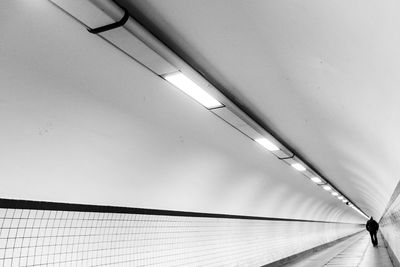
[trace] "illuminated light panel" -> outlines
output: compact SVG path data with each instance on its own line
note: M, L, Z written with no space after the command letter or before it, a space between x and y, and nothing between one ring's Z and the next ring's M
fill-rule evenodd
M180 72L164 75L163 78L172 84L176 87L184 92L191 97L204 106L209 109L223 106L222 104L211 96L199 86Z
M345 199L343 199L342 202L345 203L348 201Z
M327 191L333 190L332 189L330 186L326 185L322 187L324 188L323 189Z
M322 181L320 178L316 177L312 177L311 180L315 183L321 183Z
M339 193L335 192L330 193L334 196L338 196L338 194Z
M338 199L341 200L343 199L343 196L339 196Z
M292 166L292 167L297 170L301 172L306 170L306 169L302 164L298 163L294 163L290 165Z
M279 149L278 147L267 139L265 138L259 138L254 140L265 148L270 151L278 151Z

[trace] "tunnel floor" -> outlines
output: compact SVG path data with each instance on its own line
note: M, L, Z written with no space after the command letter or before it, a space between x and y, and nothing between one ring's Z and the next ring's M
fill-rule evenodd
M378 247L373 247L371 243L369 234L364 231L363 232L341 242L333 246L315 253L303 259L285 265L285 267L316 267L321 266L352 267L393 267L392 262L391 262L386 248L380 233L378 233L378 240L379 244Z

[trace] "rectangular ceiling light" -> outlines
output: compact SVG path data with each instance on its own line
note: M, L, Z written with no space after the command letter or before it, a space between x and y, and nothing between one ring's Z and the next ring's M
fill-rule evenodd
M312 177L311 180L315 183L321 183L322 181L320 178L316 177Z
M343 199L343 196L339 196L338 199L341 200Z
M279 149L278 147L267 139L265 138L259 138L254 140L265 148L270 151L278 151Z
M339 193L335 192L330 193L334 196L338 196L338 194Z
M327 185L324 185L323 188L324 190L329 191L333 189L329 186Z
M291 164L292 167L299 171L301 171L301 172L306 170L306 169L302 164L298 163L295 163Z
M222 104L211 96L199 86L180 72L175 72L175 73L164 75L163 78L185 93L193 98L198 102L204 106L209 109L215 108L224 106Z

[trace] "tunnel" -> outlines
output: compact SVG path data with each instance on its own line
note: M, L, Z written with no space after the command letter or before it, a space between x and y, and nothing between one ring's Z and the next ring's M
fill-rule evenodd
M399 184L400 60L400 2L391 0L318 1L171 0L2 0L0 6L0 266L270 266L314 267L327 266L400 267L400 188ZM379 230L370 228L373 220L379 225ZM377 241L371 240L373 233L377 233Z

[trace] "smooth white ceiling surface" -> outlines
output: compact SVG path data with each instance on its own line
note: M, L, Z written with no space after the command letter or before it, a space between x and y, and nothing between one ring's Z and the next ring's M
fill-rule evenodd
M334 1L235 1L231 0L203 1L172 0L166 1L142 1L120 0L141 22L208 77L221 85L240 102L248 108L314 165L368 214L380 217L400 176L399 165L400 143L398 138L400 131L400 92L398 88L400 83L400 2L394 1Z
M165 209L263 216L352 222L363 221L362 217L310 182L297 172L278 160L258 145L237 132L200 105L98 37L90 34L78 23L47 1L16 0L0 2L0 28L2 35L0 54L0 120L2 124L0 135L0 198L7 198Z

